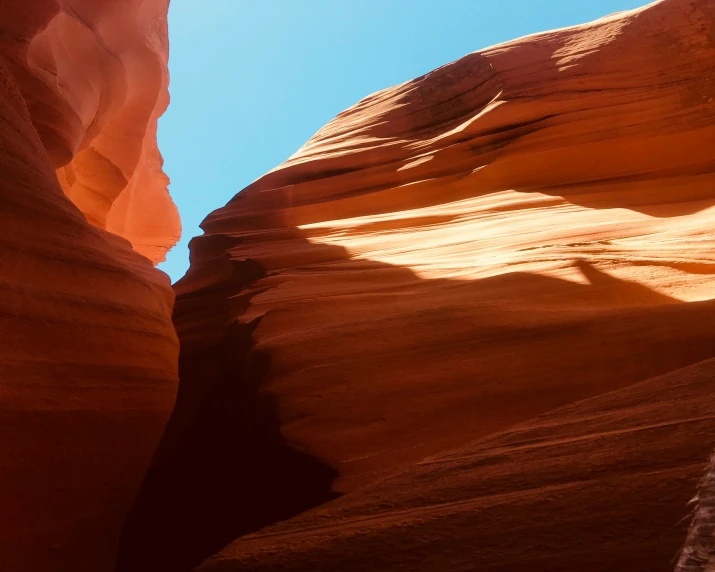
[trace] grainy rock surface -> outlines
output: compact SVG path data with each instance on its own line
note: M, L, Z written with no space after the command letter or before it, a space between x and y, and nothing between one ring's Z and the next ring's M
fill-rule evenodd
M178 344L170 319L174 297L168 278L138 251L158 261L179 232L178 217L168 196L154 139L156 120L166 102L166 0L97 1L0 1L0 311L0 570L11 572L112 572L120 533L173 406L176 392ZM150 226L140 219L147 207L155 212Z
M179 402L141 503L146 529L162 531L161 550L211 554L215 546L193 544L198 530L216 541L265 526L266 514L249 509L252 502L271 506L276 494L307 500L300 483L322 483L323 493L312 491L315 505L331 490L344 496L299 517L237 541L199 568L202 572L245 570L505 570L663 571L671 569L686 532L682 519L715 439L712 363L715 328L713 227L715 196L715 4L703 1L667 0L581 26L532 36L476 52L413 81L371 95L330 122L284 164L255 182L203 222L205 235L192 241L192 269L177 286L175 322L182 344ZM271 430L236 421L262 412L271 411ZM312 455L318 465L293 468L288 451ZM211 502L180 504L193 491ZM332 486L325 465L337 471ZM271 509L277 520L291 514ZM272 477L251 481L257 471Z
M0 568L20 572L444 571L658 572L672 569L687 535L687 503L701 482L699 505L681 564L698 571L710 538L708 478L700 481L715 440L715 240L715 3L705 0L664 0L582 26L530 36L468 55L423 77L369 96L325 126L287 162L255 182L203 222L204 235L193 240L191 269L172 294L167 278L153 267L176 240L180 227L156 146L156 120L167 104L166 0L36 0L32 6L14 0L0 3L0 340ZM174 408L179 334L179 389Z

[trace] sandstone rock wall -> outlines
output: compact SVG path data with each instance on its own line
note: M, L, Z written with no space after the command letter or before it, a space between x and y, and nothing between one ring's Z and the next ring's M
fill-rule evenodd
M265 527L265 515L240 508L284 494L279 506L311 497L316 505L331 491L345 495L322 508L235 543L202 567L202 571L271 570L299 565L312 570L474 570L575 570L669 570L686 533L681 520L715 439L712 363L715 330L713 221L715 214L715 113L715 4L706 1L666 0L578 27L539 34L476 52L417 79L367 97L328 124L284 164L254 183L203 222L204 235L192 241L192 269L176 287L175 322L182 344L179 402L126 538L129 570L148 570L168 554L209 554L216 548L196 539L198 531L221 539ZM247 402L251 413L271 411L270 430L241 422ZM163 532L155 553L140 544L142 527ZM290 470L289 450L311 455L316 464ZM215 502L179 505L190 493ZM303 482L321 483L323 490L306 495ZM271 473L272 479L250 480L257 470ZM189 477L176 467L199 467ZM244 455L246 441L259 449ZM332 483L325 465L338 471ZM276 520L291 515L275 509Z
M192 268L172 293L167 277L153 268L178 237L179 225L156 146L156 122L167 103L166 0L37 0L31 5L14 0L0 3L0 255L0 568L20 572L276 571L514 571L670 571L688 531L681 520L715 442L715 321L713 220L715 216L715 4L706 0L667 0L574 28L539 34L471 54L422 77L369 96L325 126L287 162L261 178L204 221L205 234L191 242ZM682 566L706 569L696 545L709 535L706 477Z
M178 218L168 195L155 142L156 119L167 102L166 0L26 2L11 0L0 4L0 411L0 568L9 572L109 572L114 570L119 535L173 406L176 391L178 343L170 320L174 296L168 278L138 251L158 261L179 233Z
M166 18L169 0L130 0L126 2L83 0L36 0L31 6L20 2L4 2L0 10L4 35L0 52L26 101L32 120L65 192L92 224L128 239L136 250L156 263L163 260L166 253L178 240L181 228L178 212L167 191L168 180L162 170L162 159L156 143L157 122L168 104L168 40Z

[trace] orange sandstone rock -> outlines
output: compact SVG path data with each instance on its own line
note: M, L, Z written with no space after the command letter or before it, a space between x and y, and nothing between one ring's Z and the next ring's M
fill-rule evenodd
M203 572L298 570L404 571L477 570L508 572L523 569L554 572L590 571L672 571L678 547L684 535L682 520L687 503L715 438L712 427L715 408L711 398L715 361L711 360L572 404L490 436L425 459L390 477L295 518L241 539L196 570Z
M168 105L168 41L166 23L168 0L131 0L127 2L42 0L30 6L16 2L6 2L0 9L5 35L0 51L26 100L31 117L65 192L92 224L128 239L136 250L156 263L163 260L167 251L178 241L181 227L178 212L167 191L168 178L162 172L162 160L156 144L157 121Z
M158 261L178 235L178 218L169 198L155 143L156 120L166 102L166 0L97 1L9 1L0 3L0 263L0 433L0 569L15 572L109 572L114 570L119 533L162 433L175 399L178 345L170 319L173 300L169 279L135 250Z
M287 162L254 183L204 221L205 235L192 241L192 269L178 285L174 319L182 343L179 398L163 444L124 536L122 570L156 570L163 561L182 571L236 537L326 500L332 490L345 496L280 526L240 540L198 569L202 572L245 570L572 570L597 571L668 570L686 531L678 523L715 439L712 362L696 365L715 356L714 250L715 190L715 3L695 0L662 0L642 9L613 15L588 25L531 36L477 52L415 80L369 96L323 128Z

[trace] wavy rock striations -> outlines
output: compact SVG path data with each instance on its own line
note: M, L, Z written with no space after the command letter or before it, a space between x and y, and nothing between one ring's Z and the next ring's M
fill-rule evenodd
M203 223L205 234L192 242L192 269L177 286L173 319L182 345L175 407L178 343L171 321L173 294L164 275L152 268L178 238L179 224L156 145L156 122L167 104L166 0L0 2L0 568L19 572L358 571L669 571L687 534L681 520L715 442L715 4L707 0L661 0L593 23L503 43L399 86L371 95L324 127L290 160L251 185ZM706 570L702 555L709 551L708 476L680 566Z
M178 342L170 320L174 296L167 277L138 251L157 262L180 233L176 211L168 195L155 140L156 121L167 102L166 0L94 1L11 0L0 3L0 281L0 459L0 569L16 572L58 571L107 572L114 570L119 535L173 406L177 382Z
M0 10L4 34L0 52L24 97L33 122L65 192L91 223L128 239L136 250L156 263L163 260L166 253L178 240L181 228L178 212L167 191L168 180L162 170L162 159L156 143L157 122L168 104L168 43L166 19L168 0L132 0L125 2L78 0L38 0L30 7L18 1L4 2Z
M235 537L287 518L340 492L344 495L318 509L239 540L200 567L201 572L245 570L550 570L669 570L686 532L680 521L715 439L713 362L715 246L711 232L715 215L715 5L709 1L663 0L645 8L608 17L588 25L536 35L477 52L415 80L369 96L324 127L288 161L247 188L202 223L206 234L192 241L192 269L178 285L174 320L182 343L178 405L123 540L123 570L154 570L163 561L182 571Z

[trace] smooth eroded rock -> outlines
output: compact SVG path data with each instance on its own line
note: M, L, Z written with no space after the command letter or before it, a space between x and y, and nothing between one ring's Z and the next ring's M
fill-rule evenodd
M167 193L154 140L156 119L166 99L166 0L57 2L38 0L30 3L13 1L0 3L0 312L0 550L0 569L15 572L111 572L115 567L118 537L175 402L178 344L170 319L174 296L167 276L132 248L158 259L178 233L176 213ZM156 229L145 227L131 212L150 204L156 209ZM74 184L63 193L56 170L62 173L76 172L84 190ZM90 204L101 204L107 223L95 219ZM117 235L106 231L122 220L129 225ZM151 238L153 251L146 250L143 238Z
M715 329L713 222L715 218L715 4L709 1L666 0L582 26L535 35L476 52L417 79L367 97L324 127L285 163L255 182L203 222L205 235L193 240L191 270L176 287L175 323L182 343L178 405L123 540L124 570L149 571L171 558L178 572L238 534L261 531L238 540L199 568L203 572L299 570L384 571L500 570L669 571L685 535L686 505L714 443L712 365ZM330 491L344 496L294 519L290 515L330 498ZM265 529L267 519L288 521Z

